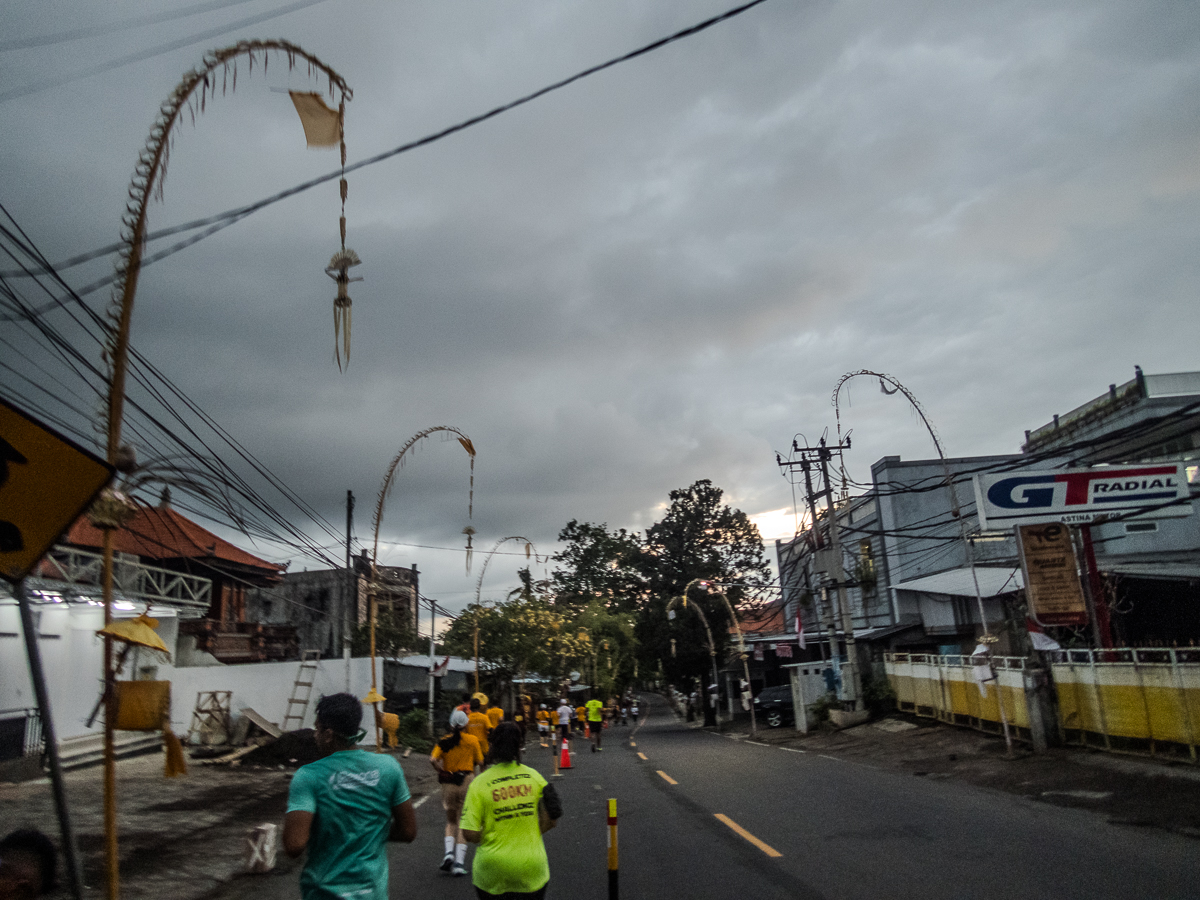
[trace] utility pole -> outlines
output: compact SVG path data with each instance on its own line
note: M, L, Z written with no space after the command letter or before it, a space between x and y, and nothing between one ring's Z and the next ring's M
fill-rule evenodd
M430 735L434 735L435 675L435 610L436 604L433 599L429 597L430 613L429 673L428 694L428 716Z
M850 448L850 440L848 436L844 445L840 443L831 448L823 437L816 448L800 448L793 440L793 451L801 457L796 461L784 461L777 456L777 463L782 467L800 465L805 477L807 498L812 518L811 532L814 536L815 549L819 558L823 559L827 577L835 591L838 615L840 619L846 647L846 669L849 680L842 683L857 712L863 709L861 676L858 663L852 613L845 589L847 581L843 566L836 509L828 468L833 451L841 452ZM811 458L815 458L820 467L827 506L829 542L826 548L817 524L815 500L817 495L813 489L811 473ZM832 639L836 635L831 624L829 630ZM831 654L836 662L837 656L831 645ZM822 615L826 607L822 601Z
M343 613L343 632L342 639L345 670L345 691L351 694L351 655L352 607L357 607L357 576L353 565L351 540L355 502L353 492L347 489L346 512L346 541L345 545L346 561L346 589Z

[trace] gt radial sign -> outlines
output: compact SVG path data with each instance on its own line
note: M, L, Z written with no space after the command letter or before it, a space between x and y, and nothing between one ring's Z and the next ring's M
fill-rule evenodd
M981 525L984 529L1003 529L1017 525L1047 523L1087 524L1120 515L1135 514L1140 518L1184 517L1192 514L1185 463L1015 472L974 476L974 484Z

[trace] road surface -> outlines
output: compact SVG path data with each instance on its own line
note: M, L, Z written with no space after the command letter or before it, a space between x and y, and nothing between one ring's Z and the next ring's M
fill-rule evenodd
M1108 824L1095 814L956 783L921 779L813 753L767 746L703 731L680 722L661 698L648 696L641 728L608 728L603 753L591 754L585 741L575 742L574 767L554 779L566 811L559 827L546 836L552 874L548 897L575 900L606 899L607 799L618 800L621 900L717 900L745 894L759 900L828 900L1044 898L1090 900L1200 898L1200 842L1164 832ZM436 794L418 808L419 837L413 845L390 847L393 898L473 898L469 877L455 879L436 870L442 856L442 812ZM296 872L274 876L236 879L213 897L295 898ZM550 753L530 743L525 761L548 775L553 769Z

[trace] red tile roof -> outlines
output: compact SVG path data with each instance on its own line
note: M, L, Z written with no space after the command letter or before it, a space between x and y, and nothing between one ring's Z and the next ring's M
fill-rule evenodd
M261 559L240 549L188 519L170 507L147 507L143 506L126 525L114 533L114 550L156 560L197 558L218 560L258 569L271 574L281 573L285 567ZM82 547L99 548L103 545L102 531L93 526L84 515L73 524L66 537L66 543Z
M747 636L756 635L763 636L788 634L792 629L784 620L784 605L776 601L757 608L746 608L739 612L739 621L742 633ZM734 630L730 625L730 632Z

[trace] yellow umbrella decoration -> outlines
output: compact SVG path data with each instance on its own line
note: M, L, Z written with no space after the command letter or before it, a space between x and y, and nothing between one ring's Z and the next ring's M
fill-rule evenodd
M110 637L127 645L145 647L165 654L169 661L170 652L155 630L160 622L144 613L132 619L118 619L111 622L105 627L97 631L97 635Z

